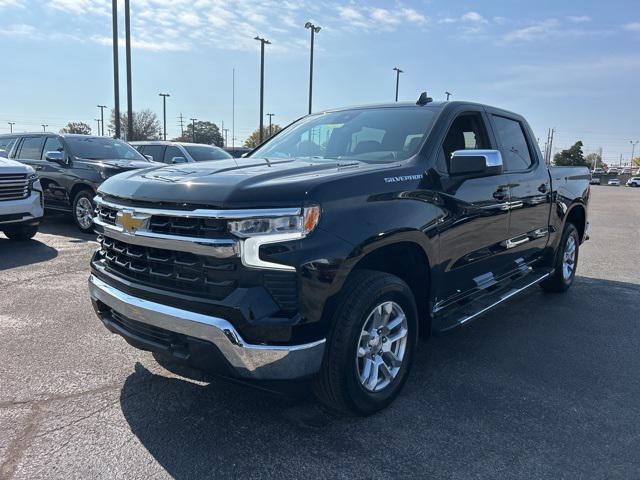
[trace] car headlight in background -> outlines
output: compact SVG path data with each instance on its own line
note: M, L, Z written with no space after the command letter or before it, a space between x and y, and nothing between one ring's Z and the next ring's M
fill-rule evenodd
M229 221L229 231L236 236L243 238L274 235L293 234L302 238L314 230L319 221L320 215L320 206L311 206L303 209L301 214L275 217L251 218Z

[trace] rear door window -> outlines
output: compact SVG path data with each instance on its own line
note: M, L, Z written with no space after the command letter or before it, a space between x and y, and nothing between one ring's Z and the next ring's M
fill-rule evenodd
M42 136L37 137L28 137L23 139L17 158L21 159L25 159L37 160L41 159L42 152L46 137Z
M165 149L166 147L163 145L145 145L142 153L146 156L151 156L155 162L162 162L163 160Z
M529 169L533 163L531 154L531 150L528 145L522 124L518 121L501 116L493 115L493 119L496 130L496 134L502 147L502 152L505 171L520 171Z

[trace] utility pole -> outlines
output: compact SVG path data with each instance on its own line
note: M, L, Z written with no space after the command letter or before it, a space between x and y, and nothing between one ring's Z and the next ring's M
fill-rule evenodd
M182 138L184 135L184 120L183 115L184 114L180 113L179 117L178 117L180 121L181 135Z
M100 134L100 130L98 133L102 136L104 136L104 108L108 108L104 105L98 105L96 106L100 109L101 121L102 127L101 132Z
M15 122L8 122L8 123L10 126L10 133L13 133L13 125L15 125Z
M397 67L394 67L393 70L396 71L396 82L395 97L395 101L398 102L399 86L399 79L400 73L404 73L402 72L404 71Z
M224 140L224 146L227 147L228 147L228 134L227 136L229 129L227 128L223 128Z
M265 45L271 44L271 42L263 38L256 36L254 39L261 42L261 53L260 76L260 109L259 132L259 140L261 144L264 136L263 126L264 106L264 57Z
M97 122L97 134L100 135L101 127L100 129L101 122L100 124L100 119L98 118L99 119L95 119L93 120Z
M552 128L551 131L549 145L549 156L547 165L551 165L552 158L552 154L553 150L552 150L554 134L555 132L555 128Z
M235 68L233 68L232 71L232 148L236 147L235 146Z
M48 127L48 124L42 124L43 130L43 132L46 132L46 128Z
M635 153L635 147L639 142L637 139L634 143L634 141L630 140L630 142L632 146L632 151L630 161L630 175L632 174L633 166L633 161Z
M312 110L312 101L313 79L314 51L314 40L315 34L321 30L321 27L315 25L310 22L306 22L305 27L306 29L310 29L311 34L310 51L310 65L309 88L309 98L308 113L311 114Z
M192 122L192 142L195 143L195 123L197 119L196 118L192 118L190 119Z
M269 137L273 136L272 135L272 117L276 114L270 113L265 114L269 117Z
M453 94L447 91L445 92L446 96L446 100L448 103L450 96Z
M133 129L133 116L132 95L131 48L131 37L130 14L130 0L125 0L125 33L126 51L127 89L127 141L131 141L134 140Z
M159 94L163 99L163 140L166 141L167 132L166 127L166 98L170 96L169 94L163 93L159 93Z
M114 78L114 107L115 137L119 139L121 135L120 114L119 87L119 71L118 48L118 23L117 4L118 0L112 0L112 23L113 45L113 56Z

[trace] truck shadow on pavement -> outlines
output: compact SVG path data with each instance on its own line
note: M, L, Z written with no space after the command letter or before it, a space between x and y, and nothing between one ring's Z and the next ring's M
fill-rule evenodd
M139 363L123 385L120 400L123 414L133 433L170 476L177 479L243 477L261 478L340 477L345 478L470 477L511 478L605 477L632 478L640 457L638 450L630 447L640 434L640 384L636 373L640 368L638 307L640 285L581 277L566 295L551 295L534 290L492 311L467 327L420 343L411 375L399 397L388 409L368 418L339 418L327 414L315 403L299 398L273 394L218 379L205 383L154 374Z
M0 270L3 270L47 261L57 257L58 253L56 249L49 246L35 239L24 241L13 241L9 240L4 237L0 237Z
M41 233L63 237L74 243L82 243L96 239L96 235L92 233L82 233L78 228L69 214L49 213L43 217L43 221L40 226L39 231Z

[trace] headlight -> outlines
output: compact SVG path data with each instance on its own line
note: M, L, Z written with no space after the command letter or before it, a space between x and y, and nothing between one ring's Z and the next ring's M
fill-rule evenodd
M38 177L36 173L32 173L27 176L29 191L35 190L40 191L42 190L40 184Z
M239 220L229 221L229 231L236 236L243 238L266 235L287 234L299 234L301 238L305 237L315 228L319 221L320 215L320 206L312 206L303 209L302 214L276 217L250 218Z

